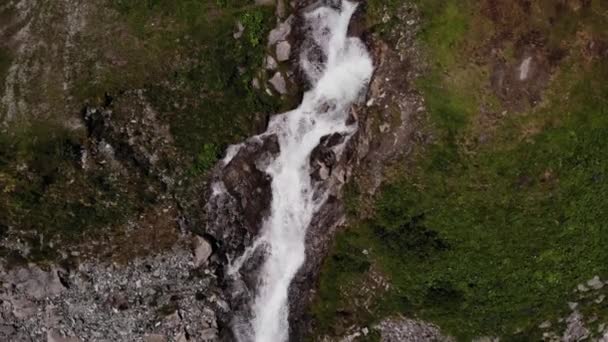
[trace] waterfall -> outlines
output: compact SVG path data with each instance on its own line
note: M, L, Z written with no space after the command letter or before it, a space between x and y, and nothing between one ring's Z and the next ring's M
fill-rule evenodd
M235 333L240 341L279 342L288 340L288 290L292 280L305 260L305 235L313 216L325 199L324 194L315 193L310 177L309 162L312 151L319 144L322 137L335 133L350 134L356 129L356 125L347 125L351 105L361 97L369 82L373 69L372 61L363 43L359 38L347 36L348 26L357 5L348 1L334 2L334 6L322 6L304 14L308 36L300 56L300 64L313 88L304 94L302 103L294 110L273 117L265 134L275 134L278 138L281 152L269 165L266 171L272 178L272 197L270 214L264 221L260 235L252 248L266 247L266 257L261 268L256 296L252 304L252 317L246 332L240 331ZM244 260L237 260L235 264L239 267ZM246 258L252 253L246 252L242 258Z

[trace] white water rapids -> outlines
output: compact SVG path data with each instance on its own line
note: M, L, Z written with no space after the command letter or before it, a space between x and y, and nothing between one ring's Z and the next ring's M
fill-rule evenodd
M311 183L309 165L311 153L323 137L335 133L351 134L356 129L356 125L346 125L351 105L361 97L369 82L373 69L372 61L361 39L347 36L348 27L356 6L353 2L344 1L336 7L320 7L304 15L312 43L308 50L301 51L300 64L312 85L312 89L304 94L303 101L297 109L273 117L265 134L277 134L281 153L271 162L266 171L272 178L272 198L270 215L264 222L260 236L251 249L231 266L238 269L254 248L264 245L268 251L259 276L258 292L252 305L253 316L247 331L234 331L240 342L280 342L288 340L288 290L292 280L305 260L305 236L314 214L325 199L324 194L315 194ZM322 61L311 60L309 56L315 54L309 49L314 49L317 57L322 50Z

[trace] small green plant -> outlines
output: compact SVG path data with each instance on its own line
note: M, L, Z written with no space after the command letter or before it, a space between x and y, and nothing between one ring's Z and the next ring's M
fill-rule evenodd
M251 46L255 48L263 41L264 37L265 30L264 21L264 13L260 10L252 10L244 13L240 16L240 20L245 28L245 33L248 41Z
M219 149L215 144L211 143L207 143L203 145L203 146L200 152L197 156L194 166L197 172L203 173L211 169L218 159Z

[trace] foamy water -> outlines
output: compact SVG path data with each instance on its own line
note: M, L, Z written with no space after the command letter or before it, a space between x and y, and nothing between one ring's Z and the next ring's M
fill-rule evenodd
M252 305L253 316L248 324L235 330L238 339L242 342L280 342L288 340L288 290L292 280L305 260L305 235L313 216L325 198L324 194L315 194L310 179L309 161L311 153L323 137L335 133L352 133L357 126L346 124L350 107L359 98L369 82L373 69L371 58L360 39L347 36L348 25L357 5L344 0L338 8L321 7L304 15L310 31L312 44L300 55L300 63L313 87L305 94L299 107L292 111L273 117L265 134L277 134L280 146L280 154L271 162L266 171L272 178L272 199L270 216L264 221L260 237L244 255L232 265L230 272L235 272L252 253L253 249L265 246L267 254L259 276L258 292ZM308 59L312 48L322 51L323 58Z

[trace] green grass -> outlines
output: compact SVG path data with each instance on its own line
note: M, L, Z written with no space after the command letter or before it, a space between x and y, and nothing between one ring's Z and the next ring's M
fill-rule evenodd
M434 56L433 61L442 67L452 67L458 58L459 46L467 33L471 19L470 9L467 1L457 1L423 0L418 2L423 22L422 38L433 52Z
M203 173L209 170L216 162L221 151L219 149L216 145L207 143L208 144L204 144L202 149L196 158L194 167L197 172Z

